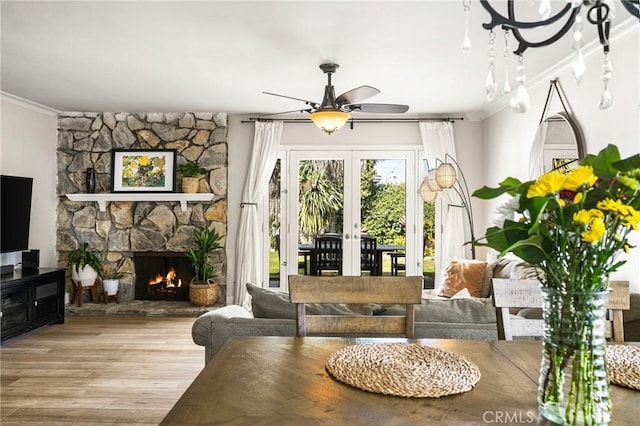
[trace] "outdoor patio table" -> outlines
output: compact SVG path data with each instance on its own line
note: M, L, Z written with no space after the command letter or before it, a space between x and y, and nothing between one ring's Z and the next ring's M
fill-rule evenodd
M403 251L407 248L403 245L383 244L377 244L376 251L376 259L378 266L378 275L382 275L382 258L384 253L387 252ZM315 260L313 255L315 248L314 244L304 243L298 244L298 251L299 255L304 256L306 262L306 256L310 256L310 264L309 273L313 274L313 271L315 271Z
M541 341L498 341L423 339L417 340L368 338L280 337L238 337L229 339L204 369L163 420L164 425L185 424L283 425L326 424L356 425L381 424L405 425L426 424L498 423L547 424L538 417L536 397L541 353ZM381 342L417 342L461 355L478 366L482 377L472 390L460 394L435 398L409 398L390 396L360 390L334 380L325 369L325 362L330 354L348 345ZM611 396L613 403L613 425L635 425L640 417L639 392L611 384Z

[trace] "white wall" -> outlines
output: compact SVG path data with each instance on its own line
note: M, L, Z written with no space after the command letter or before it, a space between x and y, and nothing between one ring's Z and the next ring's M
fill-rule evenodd
M308 123L286 123L281 140L282 146L301 145L308 145L314 149L333 146L350 146L373 145L384 149L388 147L400 145L422 147L418 123L356 123L353 130L347 125L332 135L325 134L312 124ZM241 196L252 150L254 125L250 123L241 123L242 120L248 120L249 116L231 115L229 119L228 143L229 148L228 229L227 241L229 241L227 249L228 268L227 275L227 303L232 303L235 291L235 249L240 211ZM481 122L455 121L454 128L458 159L472 192L482 175L482 165L478 160L482 155L481 132ZM479 207L474 201L474 209Z
M603 58L600 52L587 58L587 73L578 87L574 81L569 68L558 75L574 113L584 132L588 153L596 153L610 143L617 145L623 158L640 152L640 73L638 55L640 49L637 27L629 36L612 43L610 55L614 69L610 88L616 104L609 110L603 111L596 107L602 91L601 68ZM528 181L529 153L543 108L549 85L545 83L530 89L531 107L526 114L517 114L506 108L483 121L483 141L484 147L483 162L486 166L482 178L485 184L493 186L509 175ZM627 257L627 264L610 278L630 281L632 292L640 292L640 248L635 248ZM491 224L494 209L502 202L492 201L483 202L480 227L481 231ZM556 95L550 112L563 111ZM631 244L638 245L640 239L636 231L632 237Z
M0 173L4 174L30 177L34 178L33 189L29 245L30 249L40 249L40 265L44 267L56 267L56 235L55 231L57 198L56 193L56 155L57 133L57 113L28 104L3 95L1 101ZM18 259L14 260L10 258L7 263L15 263Z

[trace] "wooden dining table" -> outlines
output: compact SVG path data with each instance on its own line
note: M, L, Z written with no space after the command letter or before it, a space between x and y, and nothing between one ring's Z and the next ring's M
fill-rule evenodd
M238 337L229 339L203 370L162 421L163 425L227 424L232 425L342 425L517 424L550 424L538 416L536 397L541 353L541 341L497 341L426 339L410 340L406 339L297 337ZM335 380L325 371L325 362L330 354L348 345L383 342L416 342L462 355L479 367L481 378L472 390L460 394L436 398L406 398L373 393L357 389ZM612 425L637 425L640 420L640 392L612 384L610 393L613 404Z

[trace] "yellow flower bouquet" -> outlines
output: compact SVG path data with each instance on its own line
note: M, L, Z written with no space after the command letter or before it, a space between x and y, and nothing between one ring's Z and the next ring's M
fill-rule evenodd
M601 424L610 422L611 412L604 356L605 352L604 325L609 274L626 262L617 255L631 248L628 239L629 233L637 229L640 222L640 154L621 160L617 147L609 145L597 155L588 155L577 167L566 174L556 171L546 173L534 181L522 182L510 176L494 188L484 187L474 192L475 197L489 199L508 194L514 197L507 205L512 206L512 214L517 217L507 218L499 225L488 228L484 237L471 243L490 247L504 254L511 252L528 262L537 266L545 303L543 314L545 324L543 352L538 399L539 409L543 416L558 423L577 424Z

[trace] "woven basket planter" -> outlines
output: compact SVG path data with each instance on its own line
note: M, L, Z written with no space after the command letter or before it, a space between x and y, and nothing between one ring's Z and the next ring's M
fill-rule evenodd
M190 283L189 288L189 299L191 304L195 306L209 306L213 305L217 301L219 289L217 283L213 282L211 279L208 283Z
M198 192L199 184L199 178L197 177L183 177L182 180L182 188L184 193L196 193Z

